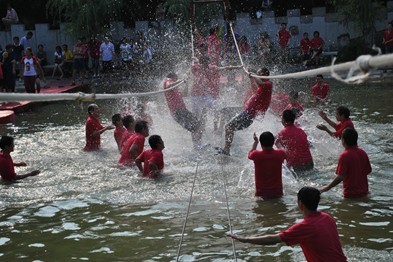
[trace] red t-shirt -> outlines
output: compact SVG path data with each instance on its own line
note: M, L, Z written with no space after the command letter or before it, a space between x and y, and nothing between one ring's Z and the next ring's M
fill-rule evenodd
M0 154L0 172L1 178L5 180L10 181L14 180L16 177L15 169L14 168L14 164L11 156L6 156L1 153Z
M278 149L265 149L261 151L256 150L249 152L248 157L249 159L254 161L255 173L255 183L256 191L255 196L260 196L266 198L272 198L279 197L283 195L282 175L282 165L287 156L284 150Z
M388 42L384 45L390 46L393 46L393 30L385 30L383 36L384 42ZM392 41L389 41L390 40Z
M346 128L353 128L354 130L354 125L351 119L349 118L342 122L338 122L335 127L336 132L333 133L334 136L337 137L341 138L341 136L343 132Z
M180 109L186 108L186 106L182 96L179 91L178 88L174 88L176 89L173 89L164 93L167 103L169 110L173 113ZM168 86L175 82L171 79L169 78L165 79L163 86L165 90Z
M309 262L342 262L347 261L347 259L343 252L340 241L335 220L329 215L318 210L317 212L306 216L303 221L295 224L286 230L279 232L280 239L290 246L300 244L306 259Z
M288 110L289 110L295 107L301 111L304 111L304 109L302 105L298 102L296 102L292 104L290 103L288 104L283 111Z
M244 107L244 111L245 111L253 118L255 118L258 114L262 114L265 113L269 106L271 101L272 93L272 82L268 81L263 81L263 86L258 86L257 92L252 95L249 100L245 103Z
M219 83L220 75L218 69L217 71L217 66L213 65L209 65L209 68L203 70L199 64L192 65L191 70L194 76L193 85L191 91L191 96L211 96L216 99L219 97Z
M161 150L155 149L149 149L144 151L136 158L141 161L144 162L143 169L143 177L147 177L154 178L154 176L152 176L151 177L149 164L152 163L156 164L159 170L162 170L164 167L164 163L163 154Z
M310 50L311 46L310 44L310 40L308 38L306 39L303 38L300 42L300 47L303 54L308 54Z
M275 114L280 115L281 115L285 108L289 102L289 96L286 94L281 92L277 92L279 93L273 94L271 99L270 108Z
M288 44L291 37L290 32L285 29L281 29L280 31L279 29L278 36L278 42L281 47L286 47Z
M311 153L309 149L309 145L306 133L300 128L292 124L293 125L287 125L279 132L277 136L276 143L281 144L285 150L287 154L287 162L288 166L294 166L298 165L307 164L312 161L312 157Z
M119 151L121 150L121 141L123 136L126 131L126 128L122 127L116 127L114 131L114 137L118 147Z
M127 140L133 135L135 134L135 131L133 130L128 130L126 129L122 136L120 143L120 151L121 153L123 149Z
M310 44L311 48L316 49L320 49L324 44L324 40L320 37L315 37L310 40Z
M329 85L327 83L323 83L321 87L320 87L317 82L312 88L311 92L312 96L316 97L320 99L325 99L327 96L330 90Z
M356 146L348 148L340 155L337 168L336 170L336 174L340 175L344 178L343 181L343 192L344 198L356 198L363 197L367 196L369 192L368 187L368 181L367 176L372 170L370 162L367 153L362 149Z
M134 165L134 160L135 160L131 154L130 151L131 146L134 144L137 146L138 150L137 155L141 154L144 148L145 138L142 134L138 133L136 133L133 135L126 141L121 154L121 158L120 158L118 163L123 165L130 166Z
M87 120L86 123L86 144L84 148L84 151L96 151L100 149L100 134L99 134L95 136L92 135L94 131L96 131L100 130L104 128L100 123L99 120L90 115Z

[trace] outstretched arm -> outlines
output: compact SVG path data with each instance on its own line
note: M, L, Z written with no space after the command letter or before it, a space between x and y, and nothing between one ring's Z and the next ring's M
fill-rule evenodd
M244 243L248 243L260 245L271 245L276 244L282 242L282 240L279 234L274 234L261 236L251 237L242 237L238 235L234 234L227 234L227 236Z
M323 120L325 120L331 127L336 128L336 123L331 120L327 117L326 113L322 111L320 111L319 114Z
M18 180L26 178L31 176L35 176L39 174L40 172L39 170L35 170L27 174L21 175L17 175L15 178L15 180Z
M97 136L108 130L114 129L116 127L112 126L109 126L105 127L99 130L97 130L93 132L92 131L92 136Z
M337 175L335 179L329 184L320 188L320 192L322 193L327 191L334 187L343 181L343 177L341 175Z
M251 153L253 151L256 150L258 143L258 139L256 135L256 133L254 133L253 136L254 141L251 149L250 150Z

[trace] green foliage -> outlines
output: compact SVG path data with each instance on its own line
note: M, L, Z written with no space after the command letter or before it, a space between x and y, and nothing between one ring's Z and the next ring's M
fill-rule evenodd
M68 23L68 31L75 36L79 36L83 35L87 36L106 32L110 27L110 22L119 21L124 13L124 7L130 5L130 2L136 5L136 1L116 0L49 0L46 6L48 13L58 21Z

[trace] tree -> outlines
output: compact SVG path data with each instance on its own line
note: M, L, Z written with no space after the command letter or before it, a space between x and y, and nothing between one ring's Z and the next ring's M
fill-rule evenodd
M99 34L109 30L112 22L121 21L123 17L130 16L134 16L139 6L137 0L49 0L46 6L47 10L47 13L54 17L58 22L67 22L68 24L67 30L75 36Z
M342 22L345 26L349 26L352 23L358 29L362 32L364 42L369 45L373 44L374 40L374 34L376 30L375 25L376 22L387 18L379 15L383 12L385 8L383 5L383 1L379 0L332 0L332 2L339 14L341 14L343 18Z

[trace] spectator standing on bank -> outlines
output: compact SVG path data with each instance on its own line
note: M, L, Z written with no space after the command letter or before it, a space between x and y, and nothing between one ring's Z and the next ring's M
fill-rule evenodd
M12 51L13 47L12 45L7 45L5 49L0 55L0 62L2 66L3 74L3 89L7 92L15 92L16 70L16 62Z
M30 30L27 34L20 39L20 44L23 48L23 52L26 51L26 48L29 47L33 49L32 42L33 33Z
M388 26L387 28L384 32L383 36L383 40L382 44L384 45L384 50L386 54L393 53L393 26L391 21L389 24L388 22Z
M94 73L93 77L98 77L99 75L99 64L100 52L100 48L101 42L95 37L97 36L92 36L88 44L88 49L92 64L92 69Z
M106 36L104 37L104 41L100 46L100 52L102 59L102 66L103 72L107 72L113 68L113 58L115 54L115 51L113 43L111 43L108 36Z

